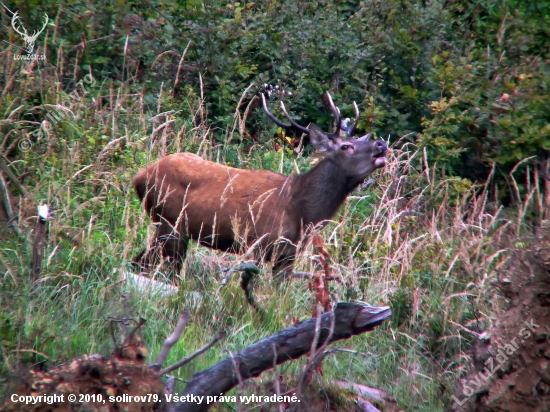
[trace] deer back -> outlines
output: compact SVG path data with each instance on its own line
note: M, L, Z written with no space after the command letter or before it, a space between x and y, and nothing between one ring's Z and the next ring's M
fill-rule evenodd
M248 170L229 167L205 160L198 156L188 153L177 153L163 158L138 173L134 179L134 186L138 195L154 222L167 221L181 233L208 246L223 249L230 249L238 236L243 243L250 244L261 237L266 244L273 241L280 235L296 238L299 225L292 217L292 208L286 207L291 197L290 190L291 186L289 178L279 173L263 170Z

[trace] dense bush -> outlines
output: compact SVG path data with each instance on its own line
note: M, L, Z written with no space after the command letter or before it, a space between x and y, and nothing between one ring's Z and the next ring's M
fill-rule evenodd
M66 86L77 72L91 72L102 81L146 83L149 94L159 93L161 81L175 96L174 108L181 110L180 115L189 115L185 98L190 92L198 94L201 81L214 136L221 142L242 93L249 84L271 82L286 86L294 95L290 106L303 123L313 121L327 126L331 119L320 97L325 90L331 90L347 116L351 114L351 102L356 99L362 110L361 130L376 130L378 136L405 137L427 148L427 154L439 167L472 180L485 180L494 161L497 167L496 182L509 194L506 178L514 165L526 157L537 156L543 176L550 156L549 91L550 2L492 1L413 1L391 0L295 2L260 1L247 3L193 0L182 2L97 1L88 5L71 2L43 1L31 4L19 1L8 3L12 10L19 10L28 28L40 24L38 16L45 11L51 18L47 50L49 63L54 65L61 53L79 67L66 67L67 78L59 80ZM254 139L259 137L254 133L257 117L249 116L248 129ZM9 26L9 13L4 13L3 24ZM38 99L47 100L47 91Z

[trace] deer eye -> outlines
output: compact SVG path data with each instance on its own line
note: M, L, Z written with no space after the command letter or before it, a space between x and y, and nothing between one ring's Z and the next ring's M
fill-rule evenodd
M346 150L350 148L350 145L345 145L345 144L341 146L341 150L345 151Z

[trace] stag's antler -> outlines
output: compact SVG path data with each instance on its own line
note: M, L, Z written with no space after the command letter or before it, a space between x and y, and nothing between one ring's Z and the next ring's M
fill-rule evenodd
M352 124L348 127L347 125L350 119L347 119L340 121L340 109L334 105L333 101L329 93L327 91L327 98L332 112L333 112L336 122L336 129L333 134L339 136L341 128L344 131L347 138L352 137L355 131L356 126L357 126L360 114L359 109L355 101L353 103L355 118Z
M341 116L340 109L335 105L329 92L327 91L326 93L328 104L334 116L336 127L333 133L328 133L327 137L333 140L340 137L341 130L343 130L346 138L350 138L354 136L355 129L358 123L360 115L359 109L355 101L353 103L355 118L352 124L348 126L350 119L341 120ZM260 93L261 95L263 110L270 119L279 126L286 129L293 129L309 135L310 131L309 129L300 125L291 118L286 109L282 101L281 102L281 109L286 118L290 121L290 124L286 124L277 119L268 109L265 95L269 96L274 90L277 94L281 94L278 88L275 89L268 85L264 85L265 92ZM366 141L370 139L373 133L370 133L357 139Z
M45 20L43 25L41 29L35 34L33 34L34 39L36 40L36 39L40 33L42 33L46 27L49 21L47 14L44 14Z
M335 118L336 128L332 135L334 135L338 137L340 136L341 123L340 116L340 109L336 106L335 106L331 96L329 92L327 91L326 93L329 105L330 108Z
M28 35L27 31L22 24L18 15L18 11L13 14L11 22L13 29L25 39L29 36ZM19 31L16 26L18 19L24 32Z
M262 106L264 111L269 118L276 124L281 127L285 129L296 129L301 132L309 135L309 129L302 126L295 122L288 114L286 110L282 101L281 102L281 108L283 112L287 118L291 123L290 125L284 123L279 120L271 113L267 107L266 99L264 92L260 93L262 101Z
M266 90L266 93L260 93L261 95L263 110L270 119L279 126L286 129L294 129L298 131L309 135L310 131L309 129L300 125L290 117L282 101L281 102L281 109L286 118L289 120L290 124L286 124L277 119L268 109L266 101L265 94L271 94L271 90ZM335 118L336 130L328 135L329 139L339 138L342 125L340 114L340 109L334 103L330 94L327 91L327 99L331 110ZM356 103L353 102L355 114L355 119L351 126L342 128L348 138L352 136L357 125L359 116L359 110Z
M355 129L358 123L360 115L360 112L358 107L355 101L353 102L355 117L354 121L350 127L345 130L346 131L346 135L349 137L353 135L355 131Z
M29 36L28 32L23 25L17 11L12 15L12 21L11 21L13 29L20 35L21 35L27 46L27 50L31 53L34 49L35 42L38 36L43 32L47 25L49 21L47 14L44 15L45 19L44 23L41 29L33 32L33 34ZM20 31L17 27L18 20L23 31L24 32Z

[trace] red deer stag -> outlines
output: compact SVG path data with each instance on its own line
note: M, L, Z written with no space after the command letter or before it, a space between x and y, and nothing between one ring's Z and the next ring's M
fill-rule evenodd
M336 122L336 131L328 134L312 123L307 129L295 122L289 115L281 101L281 110L291 124L282 123L268 110L264 94L261 94L264 112L278 126L307 134L313 147L325 155L324 159L306 173L288 177L272 171L237 169L212 162L190 153L179 153L166 156L137 173L133 181L136 192L157 228L154 247L139 254L134 260L136 266L150 267L152 260L158 260L158 248L171 262L178 273L185 258L189 238L211 248L238 253L243 246L253 247L257 258L274 262L273 275L280 274L284 279L291 272L298 242L307 229L333 217L348 195L369 175L386 164L387 143L380 140L370 140L371 133L359 138L352 138L360 112L354 102L356 120L348 127L340 119L340 112L327 92L328 101ZM342 128L346 137L340 136Z

